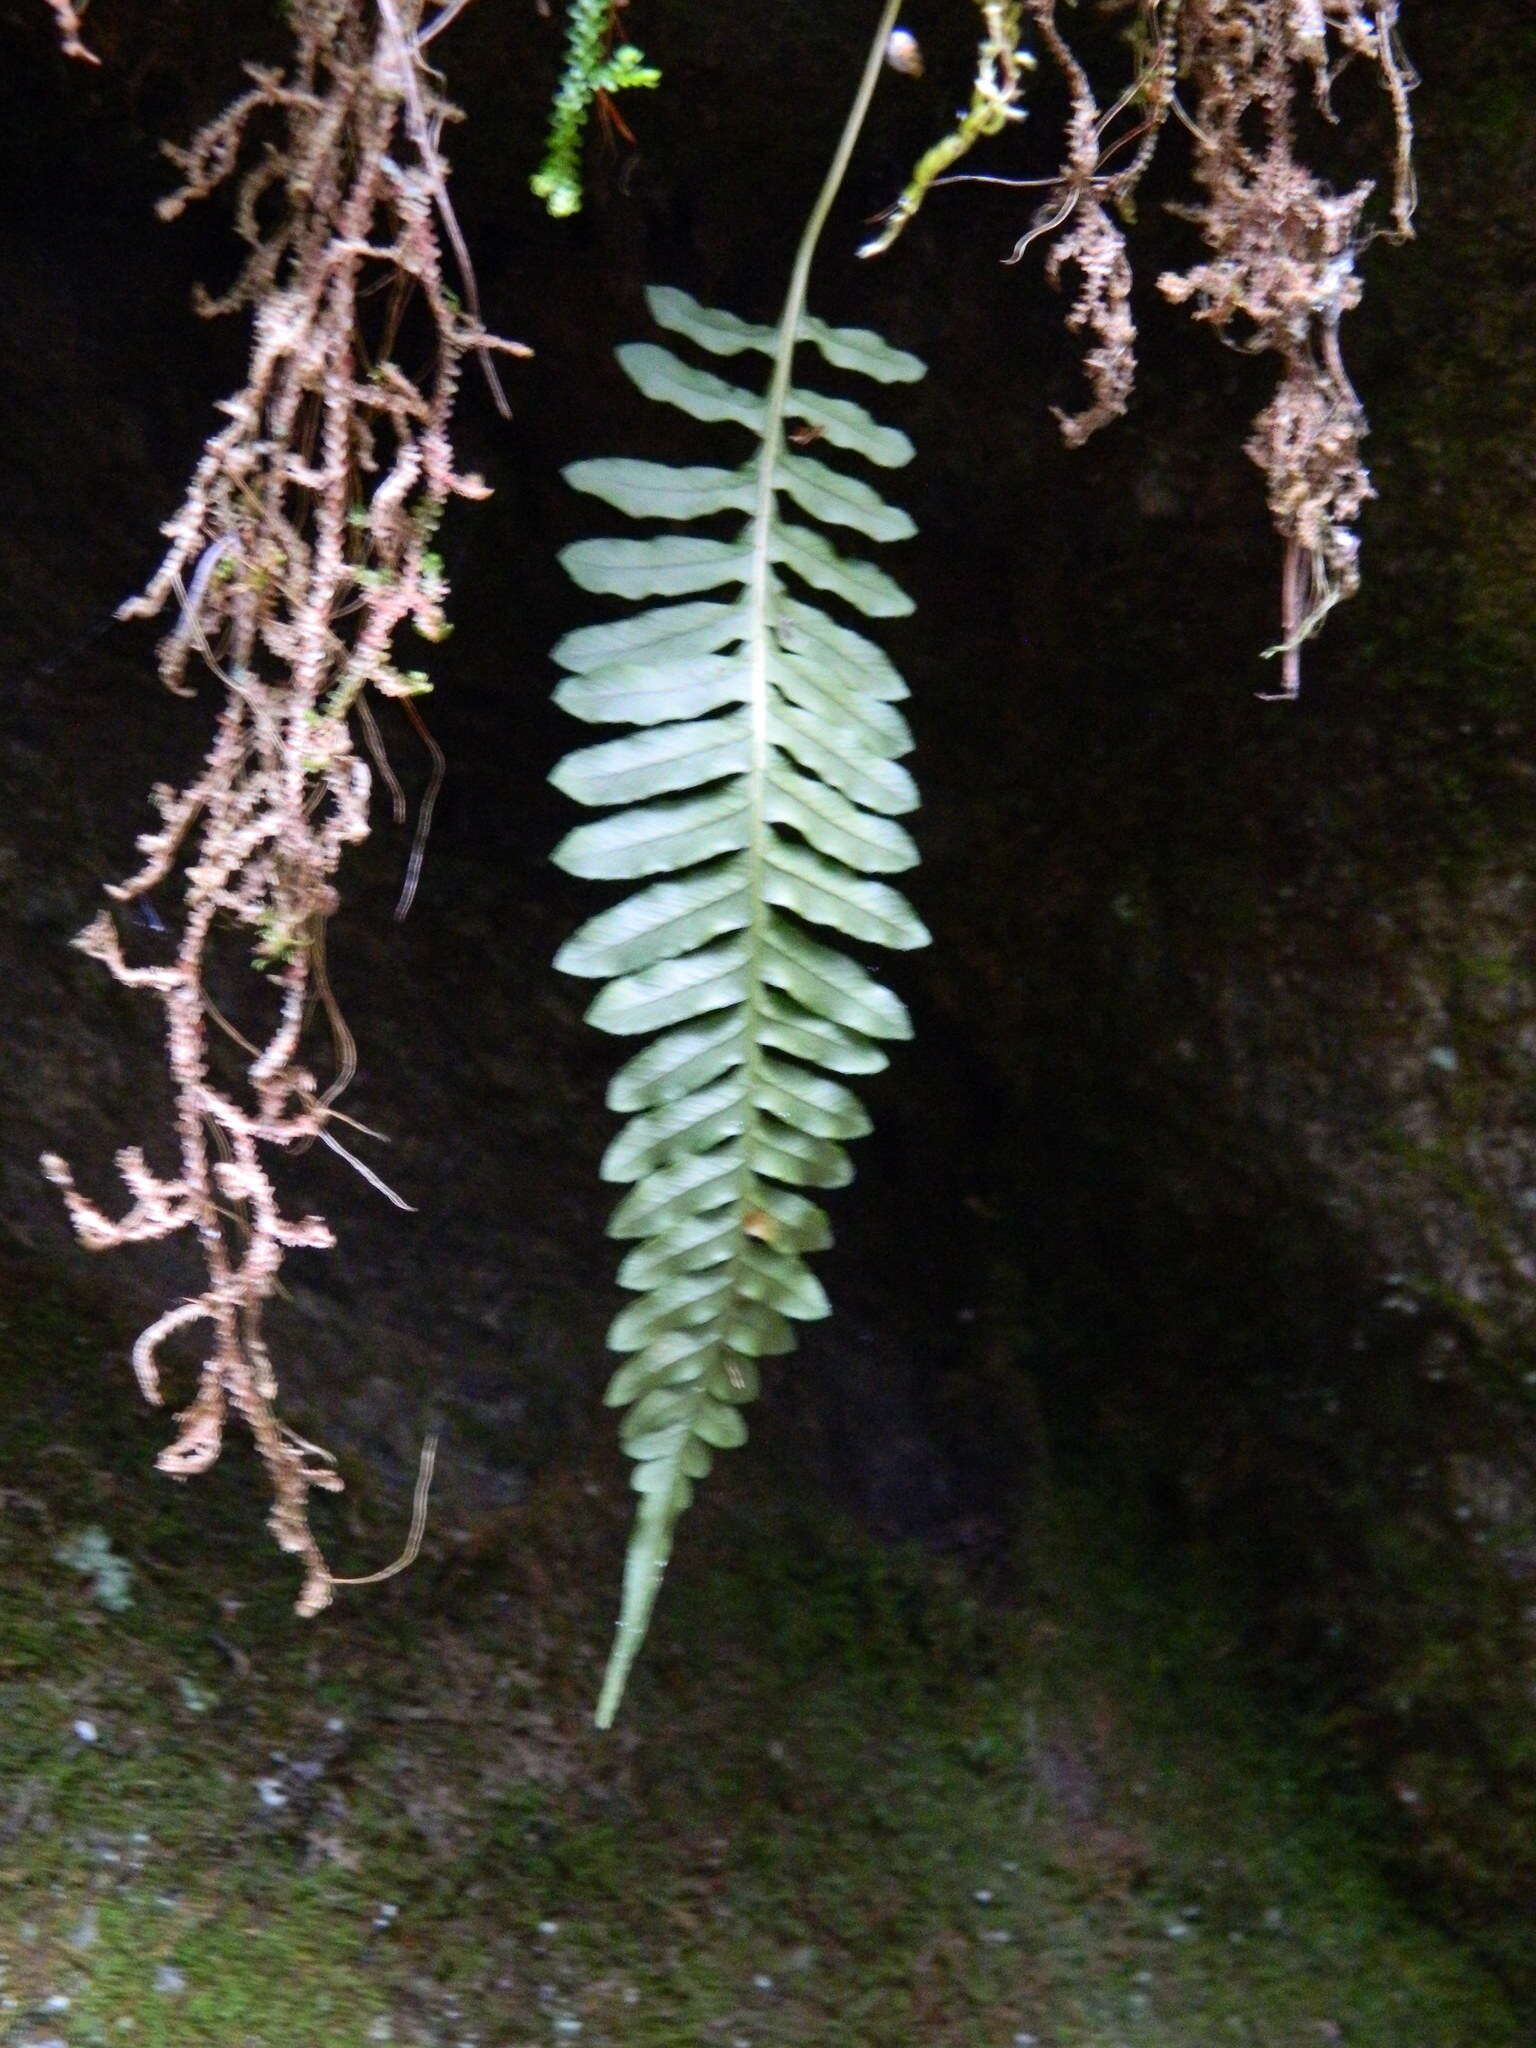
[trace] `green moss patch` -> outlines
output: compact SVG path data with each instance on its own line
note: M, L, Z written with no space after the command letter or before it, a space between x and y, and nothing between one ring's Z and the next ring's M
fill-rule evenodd
M237 1446L211 1479L179 1489L146 1470L162 1427L112 1375L121 1346L33 1274L11 1269L0 1340L7 1390L0 1625L0 2042L262 2048L395 2042L643 2048L830 2043L933 2048L1161 2048L1355 2041L1379 2048L1500 2048L1522 2038L1500 1991L1443 1937L1406 1914L1373 1864L1363 1826L1290 1727L1253 1698L1208 1588L1150 1583L1137 1553L1095 1537L1096 1508L1060 1498L990 1575L1011 1598L985 1598L946 1560L878 1546L759 1467L702 1504L619 1732L599 1738L588 1718L608 1629L627 1505L616 1467L551 1471L518 1510L470 1532L439 1524L417 1569L304 1625L289 1616L287 1568L267 1547L256 1475ZM132 1606L112 1611L56 1549L85 1526L101 1528L127 1565ZM393 1523L363 1505L333 1536L339 1562L388 1550Z

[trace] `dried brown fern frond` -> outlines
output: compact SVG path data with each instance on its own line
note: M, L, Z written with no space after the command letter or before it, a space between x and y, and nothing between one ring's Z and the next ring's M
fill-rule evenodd
M96 54L84 43L82 33L82 19L90 0L79 6L73 5L70 0L46 0L55 20L61 49L64 55L96 66L100 61Z
M455 6L426 14L418 0L305 0L294 8L295 58L286 73L251 66L251 87L175 157L185 182L160 210L170 216L234 175L261 130L261 152L238 184L237 225L251 252L232 291L203 310L253 309L254 336L246 386L222 406L229 423L209 439L180 510L164 529L171 545L154 581L122 614L145 617L177 607L158 659L167 686L188 695L201 671L224 693L206 760L185 787L152 792L161 824L138 840L143 864L108 896L124 904L155 890L179 889L172 958L135 966L106 911L75 942L127 986L148 989L163 1005L180 1167L161 1178L133 1146L118 1155L132 1206L113 1219L82 1195L58 1156L44 1158L83 1243L95 1249L193 1231L207 1272L204 1291L171 1307L139 1337L133 1364L146 1397L159 1401L157 1352L174 1331L207 1324L210 1337L195 1396L158 1465L183 1478L216 1460L231 1405L250 1427L273 1486L272 1529L280 1546L303 1560L302 1614L324 1607L335 1582L308 1524L309 1491L339 1487L333 1461L283 1424L262 1320L287 1250L334 1242L321 1218L285 1216L268 1166L272 1156L329 1136L333 1103L350 1070L350 1041L331 1001L322 948L343 848L367 835L370 773L356 746L367 695L412 696L427 680L396 665L395 636L407 626L429 642L443 637L445 584L432 539L448 500L486 495L454 462L449 422L467 354L518 349L485 333L463 259L457 295L446 281L442 241L463 248L448 203L440 134L453 114L422 51ZM306 1053L307 1026L317 1005L331 1019L339 1069L323 1090ZM209 992L234 955L247 988L233 1024ZM407 317L416 371L396 360Z
M1298 99L1309 77L1315 108L1332 120L1331 88L1339 65L1355 56L1377 66L1391 101L1396 135L1392 228L1409 234L1414 200L1407 93L1412 82L1397 47L1397 0L1187 0L1183 20L1183 69L1190 80L1196 175L1205 197L1189 210L1209 250L1206 261L1159 281L1164 294L1248 350L1278 355L1282 378L1275 396L1259 415L1245 450L1266 475L1271 516L1284 545L1280 697L1299 692L1301 646L1335 604L1359 588L1357 517L1372 491L1360 448L1367 429L1364 411L1345 371L1338 338L1342 316L1360 303L1361 285L1355 262L1367 235L1362 222L1372 183L1337 193L1298 156Z
M1046 275L1054 283L1070 270L1080 281L1066 324L1087 337L1088 406L1055 415L1074 446L1126 410L1136 370L1128 240L1136 193L1172 116L1192 133L1199 202L1184 209L1207 241L1208 260L1158 281L1163 292L1244 348L1280 356L1280 389L1256 422L1246 450L1267 474L1269 511L1284 545L1280 696L1298 692L1300 647L1335 603L1359 586L1357 517L1371 490L1360 452L1367 423L1339 353L1339 321L1359 300L1358 258L1370 182L1340 194L1302 160L1296 140L1299 100L1333 122L1333 84L1352 60L1373 66L1388 97L1394 132L1391 234L1409 235L1414 204L1409 94L1415 82L1398 43L1398 0L1098 0L1101 15L1126 17L1131 75L1119 94L1103 99L1068 35L1058 0L978 0L986 24L979 52L983 85L1006 48L1007 85L925 156L881 232L860 253L887 249L931 187L974 180L1036 189L1041 196L1008 261L1018 262L1035 242L1049 240ZM1029 27L1067 92L1059 168L1049 176L1020 178L948 168L981 137L1000 135L1023 118L1023 82L1037 60L1017 39Z
M1413 202L1408 94L1413 82L1397 42L1397 0L1135 0L1133 85L1101 113L1087 72L1060 32L1056 0L1028 0L1028 14L1066 83L1069 99L1063 166L1011 260L1042 235L1054 234L1046 272L1054 280L1071 264L1083 280L1067 324L1094 338L1085 362L1094 402L1078 415L1058 414L1066 440L1075 445L1126 408L1135 371L1130 266L1121 221L1171 111L1178 110L1194 138L1194 169L1203 197L1184 212L1201 228L1208 260L1158 281L1163 294L1249 351L1277 353L1283 370L1277 395L1260 414L1245 450L1266 473L1270 513L1285 550L1282 580L1281 697L1299 691L1300 648L1334 604L1359 588L1357 518L1372 489L1361 455L1366 417L1344 369L1339 340L1341 316L1359 303L1358 255L1370 182L1340 194L1300 158L1297 141L1297 100L1304 95L1332 122L1332 83L1351 57L1376 66L1389 97L1395 130L1393 232L1409 234Z
M1147 0L1131 84L1106 108L1101 109L1087 70L1066 41L1058 23L1056 0L1027 0L1043 46L1064 79L1069 100L1062 167L1009 260L1017 263L1035 240L1052 235L1045 273L1054 285L1071 266L1082 281L1067 318L1068 329L1092 337L1084 363L1093 402L1077 414L1055 411L1065 439L1074 447L1126 411L1134 382L1136 329L1131 309L1132 272L1123 225L1172 106L1179 0Z

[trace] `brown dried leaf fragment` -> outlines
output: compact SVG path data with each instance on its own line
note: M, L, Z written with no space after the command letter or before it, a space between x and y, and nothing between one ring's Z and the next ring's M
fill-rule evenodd
M87 7L73 5L70 0L46 0L56 21L61 51L65 56L93 65L99 65L100 59L82 40L82 18Z

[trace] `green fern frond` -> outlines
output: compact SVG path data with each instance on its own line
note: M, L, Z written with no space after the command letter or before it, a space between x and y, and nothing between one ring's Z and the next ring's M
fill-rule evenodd
M607 813L567 835L555 858L572 873L645 885L586 923L557 956L564 971L606 981L588 1018L611 1033L656 1036L614 1077L609 1105L631 1117L604 1157L603 1177L632 1185L609 1228L634 1243L618 1277L640 1297L617 1317L609 1342L629 1356L609 1387L609 1402L630 1407L622 1430L641 1500L615 1653L598 1718L608 1724L649 1617L676 1522L715 1451L745 1439L740 1407L758 1391L758 1358L790 1349L793 1322L825 1316L829 1303L803 1257L831 1242L825 1213L797 1189L842 1186L852 1175L845 1143L870 1128L865 1111L841 1077L884 1067L884 1042L911 1035L905 1007L851 958L814 932L906 949L926 942L924 926L884 876L910 868L917 852L898 818L915 807L901 680L881 649L801 590L877 618L905 615L911 603L881 568L834 545L823 526L883 542L910 536L913 524L864 479L786 444L790 420L821 428L820 440L887 468L910 459L911 443L858 406L778 379L761 397L652 344L632 344L618 358L639 388L700 418L747 426L757 445L740 468L682 467L624 459L580 462L565 473L574 485L633 517L683 522L739 514L729 539L684 532L575 543L561 559L582 588L631 600L688 598L568 635L555 652L567 674L556 700L577 718L632 730L569 755L553 777L565 795ZM753 350L788 361L790 341L662 287L647 294L657 323L720 356ZM894 383L920 376L923 365L869 333L802 319L796 335L838 368Z
M618 360L640 390L701 420L746 428L754 447L740 467L681 467L625 459L579 462L565 473L576 487L641 520L728 520L724 538L687 531L575 543L561 559L582 588L628 600L664 600L623 619L570 633L554 651L566 674L556 698L576 718L630 729L569 755L552 778L566 795L605 814L569 833L554 857L568 872L642 886L583 925L557 956L561 969L605 982L587 1016L599 1029L649 1040L613 1077L608 1104L630 1118L604 1156L603 1177L628 1186L609 1233L631 1243L618 1277L638 1297L615 1318L608 1342L625 1357L606 1398L629 1411L621 1428L640 1502L626 1565L621 1616L596 1718L609 1726L650 1618L677 1522L716 1452L746 1439L741 1407L758 1393L759 1359L792 1349L795 1323L826 1316L830 1304L804 1258L832 1242L826 1214L803 1190L840 1187L853 1176L846 1144L870 1125L846 1078L883 1069L886 1043L912 1035L903 1003L823 934L902 949L926 944L928 932L886 876L912 867L917 850L898 818L916 808L902 681L882 649L822 602L879 620L909 613L911 602L881 567L843 549L847 534L881 543L910 536L913 524L863 477L789 445L789 423L804 422L807 442L890 468L911 459L911 442L858 405L794 383L794 353L805 344L838 370L893 384L921 377L923 364L864 329L835 329L802 314L811 250L873 83L872 65L800 254L780 325L756 327L665 287L647 300L662 328L716 357L760 352L772 365L765 394L733 384L654 343L621 347Z
M567 217L579 211L582 203L581 146L593 102L603 93L658 86L662 73L646 65L640 50L627 42L611 48L616 11L614 0L569 0L564 65L551 110L550 125L543 161L529 184L553 217Z

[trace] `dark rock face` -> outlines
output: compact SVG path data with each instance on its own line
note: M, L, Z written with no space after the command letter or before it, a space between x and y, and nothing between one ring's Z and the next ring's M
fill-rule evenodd
M843 255L966 82L969 10L929 8L925 83L891 82L812 296L822 313L877 326L933 365L903 415L921 453L907 493L922 534L899 568L919 602L898 652L913 685L926 864L916 888L936 949L901 966L920 1041L883 1088L827 1281L843 1312L785 1373L766 1424L817 1450L841 1495L888 1527L960 1540L1038 1470L1040 1435L1147 1503L1151 1540L1218 1546L1272 1669L1319 1689L1394 1810L1402 1853L1514 1965L1535 1900L1532 1603L1536 1378L1536 967L1532 964L1533 500L1536 35L1519 0L1409 10L1422 91L1420 242L1370 256L1368 301L1345 345L1375 429L1364 592L1315 646L1300 706L1258 704L1278 573L1256 476L1238 451L1267 377L1158 307L1151 283L1186 231L1146 207L1144 379L1132 418L1071 456L1046 410L1076 391L1072 352L1036 270L999 268L1032 202L982 187L939 193L888 260L860 267ZM530 10L471 9L442 54L471 119L456 143L460 203L493 323L536 344L507 430L469 400L465 448L498 492L447 536L458 631L435 664L434 723L454 766L417 911L401 933L388 920L404 845L386 834L359 860L332 952L364 1066L351 1111L395 1137L383 1171L420 1211L404 1218L320 1156L295 1173L340 1228L340 1254L296 1259L279 1354L316 1418L404 1476L425 1411L444 1402L461 1425L463 1485L492 1502L594 1417L611 1294L597 1165L608 1054L546 963L586 900L544 863L566 820L541 778L569 738L546 705L549 643L582 612L552 561L586 516L557 471L578 454L687 452L686 430L650 418L611 363L652 278L769 317L864 32L861 8L787 5L771 34L745 10L676 6L641 35L668 82L632 112L644 150L624 164L595 145L588 210L556 227L525 197L555 36ZM101 75L63 72L41 8L7 0L8 69L0 365L10 404L3 612L3 1225L40 1251L73 1257L34 1156L57 1144L102 1192L112 1149L142 1137L158 1097L153 1021L63 944L125 861L147 785L196 753L203 713L157 694L144 637L101 622L143 575L217 396L238 380L241 343L184 315L189 277L226 271L215 220L156 229L151 131L203 119L234 77L234 35L192 10L118 6ZM102 1280L158 1304L189 1284L172 1255L141 1255ZM1374 110L1338 147L1339 180L1365 174Z

